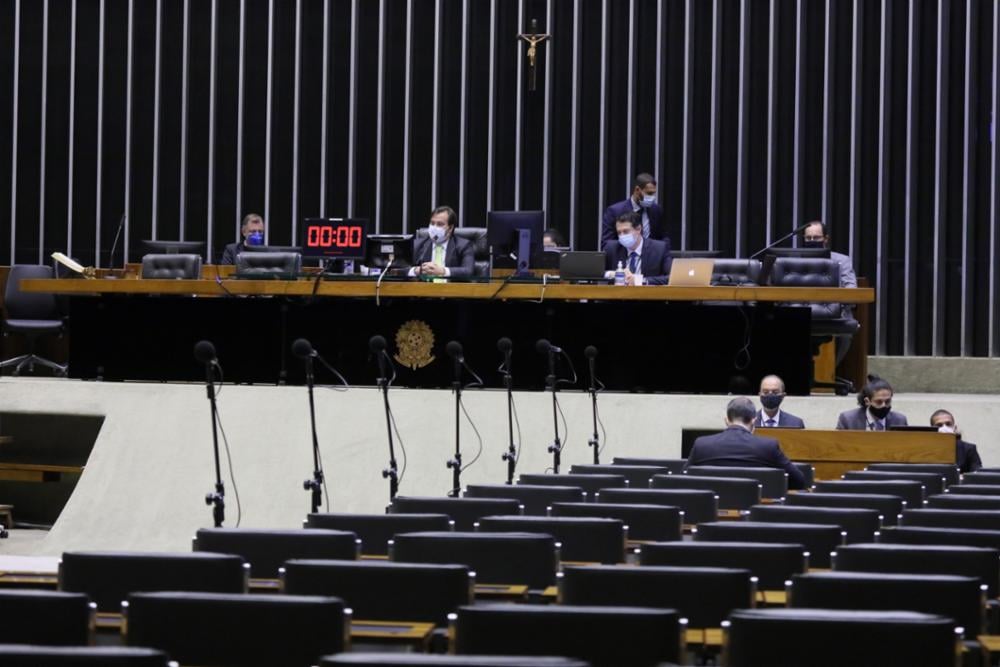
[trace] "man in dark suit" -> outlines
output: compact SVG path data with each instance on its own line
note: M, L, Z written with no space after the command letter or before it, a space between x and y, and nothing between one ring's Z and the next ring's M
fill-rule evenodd
M644 284L663 285L668 284L671 262L669 239L662 241L651 238L644 238L642 234L642 224L637 215L626 213L620 216L616 223L617 238L605 246L606 269L608 277L613 277L619 263L625 268L626 285L634 285L636 273L642 275Z
M653 176L647 173L641 173L636 178L632 194L629 198L611 205L606 210L603 217L601 237L601 250L605 249L609 243L616 239L616 222L624 214L634 213L640 216L644 238L650 238L660 240L668 240L661 207L656 202L657 185Z
M940 432L957 434L958 438L956 445L956 462L962 473L977 471L982 467L982 462L976 445L963 440L961 431L951 413L943 409L939 409L930 416L930 425L937 427Z
M457 223L457 216L454 210L446 205L435 209L431 214L428 227L428 236L423 238L418 237L415 243L413 257L414 265L409 271L410 276L438 279L450 278L460 280L467 280L473 275L475 263L473 242L453 236Z
M874 375L868 375L868 382L859 393L857 397L859 408L846 411L840 414L836 428L842 430L861 430L884 431L893 426L908 426L906 415L891 410L893 390L888 382Z
M784 382L778 375L768 375L762 379L759 392L759 399L763 408L756 413L754 424L755 428L765 427L770 428L805 428L804 420L790 413L781 410L780 406L786 394Z
M246 245L264 245L264 223L262 217L255 213L250 213L245 216L241 223L241 232L242 240L237 243L227 244L224 249L220 264L229 265L234 265L236 262L237 255L245 249Z
M725 421L727 429L719 434L697 438L688 456L686 467L697 465L766 467L782 469L788 474L789 489L805 489L805 479L801 472L787 457L781 449L777 440L753 435L753 424L756 414L753 403L746 397L738 397L729 402Z

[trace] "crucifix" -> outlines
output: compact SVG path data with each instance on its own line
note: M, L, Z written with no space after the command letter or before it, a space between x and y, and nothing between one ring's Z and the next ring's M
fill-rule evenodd
M519 34L518 38L528 43L527 57L528 61L528 91L536 91L537 68L536 65L537 46L551 37L547 34L538 34L537 19L531 19L531 32L527 34Z

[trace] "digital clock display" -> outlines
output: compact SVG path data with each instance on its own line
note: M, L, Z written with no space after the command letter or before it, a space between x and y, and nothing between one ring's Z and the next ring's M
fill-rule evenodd
M365 259L368 227L368 221L361 219L306 219L302 227L302 244L303 256L348 259Z

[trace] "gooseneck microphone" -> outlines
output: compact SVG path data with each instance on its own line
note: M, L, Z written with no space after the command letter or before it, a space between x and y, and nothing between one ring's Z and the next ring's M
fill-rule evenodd
M513 412L514 406L512 388L513 384L512 371L512 349L513 345L511 339L507 337L502 337L497 342L497 350L503 354L503 360L500 371L503 376L507 395L508 428L509 438L509 447L502 455L502 459L507 463L507 473L506 484L512 485L517 461L517 451L515 447L514 436Z
M308 339L298 338L292 344L291 348L293 354L304 362L309 405L314 465L313 477L303 482L303 488L311 493L311 513L319 512L322 502L322 493L324 477L319 449L314 402L314 376L313 359L318 356Z
M386 339L380 335L373 335L369 340L369 349L376 358L379 374L377 383L382 392L386 423L389 454L390 459L388 466L382 470L382 477L389 480L390 488L390 501L394 500L398 492L399 484L399 477L397 463L395 456L393 436L392 417L388 396L388 392L391 381L387 373L387 365L388 355L386 351Z
M559 435L558 426L558 411L557 384L555 370L555 354L563 351L559 348L553 345L546 339L539 339L536 343L536 351L541 354L546 354L548 362L548 373L546 377L546 383L552 394L552 404L554 435L553 442L548 448L548 452L553 455L553 473L558 475L560 465L562 445Z
M593 449L593 464L599 464L600 445L598 433L598 417L597 402L598 382L596 378L595 368L598 351L595 346L591 345L584 348L584 354L588 361L590 379L589 392L591 396L593 424L593 433L592 437L588 442L588 446Z
M222 527L225 516L225 491L221 476L220 458L218 436L218 418L214 380L214 367L218 365L215 347L210 341L202 340L194 345L193 352L195 359L205 365L207 397L210 403L214 459L216 480L214 492L206 493L205 500L206 504L213 506L213 519L215 527Z

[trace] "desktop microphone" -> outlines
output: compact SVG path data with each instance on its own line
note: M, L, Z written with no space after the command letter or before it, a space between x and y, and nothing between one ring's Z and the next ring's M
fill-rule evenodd
M307 339L299 338L294 341L291 348L294 355L299 358L304 360L317 357L318 354Z
M217 364L217 359L215 347L210 341L204 340L200 340L194 346L193 354L196 360L203 364L209 365L213 365Z
M369 348L372 353L376 355L379 368L380 379L386 378L385 357L386 339L380 335L374 335L369 340Z
M541 354L550 353L563 353L562 349L553 345L546 339L539 339L536 343L536 351Z
M454 363L454 378L455 383L460 383L461 379L461 370L464 363L463 348L461 344L457 341L452 340L447 343L446 348L446 352L452 359Z
M592 389L595 385L595 361L598 354L598 349L592 345L586 347L584 350L584 354L588 361Z
M502 337L497 342L497 348L504 356L504 360L502 370L503 373L510 374L511 366L512 342L510 338L506 337Z
M787 240L803 231L808 227L815 223L811 222L804 223L806 224L801 225L791 232L773 242L751 255L749 259L754 259Z

